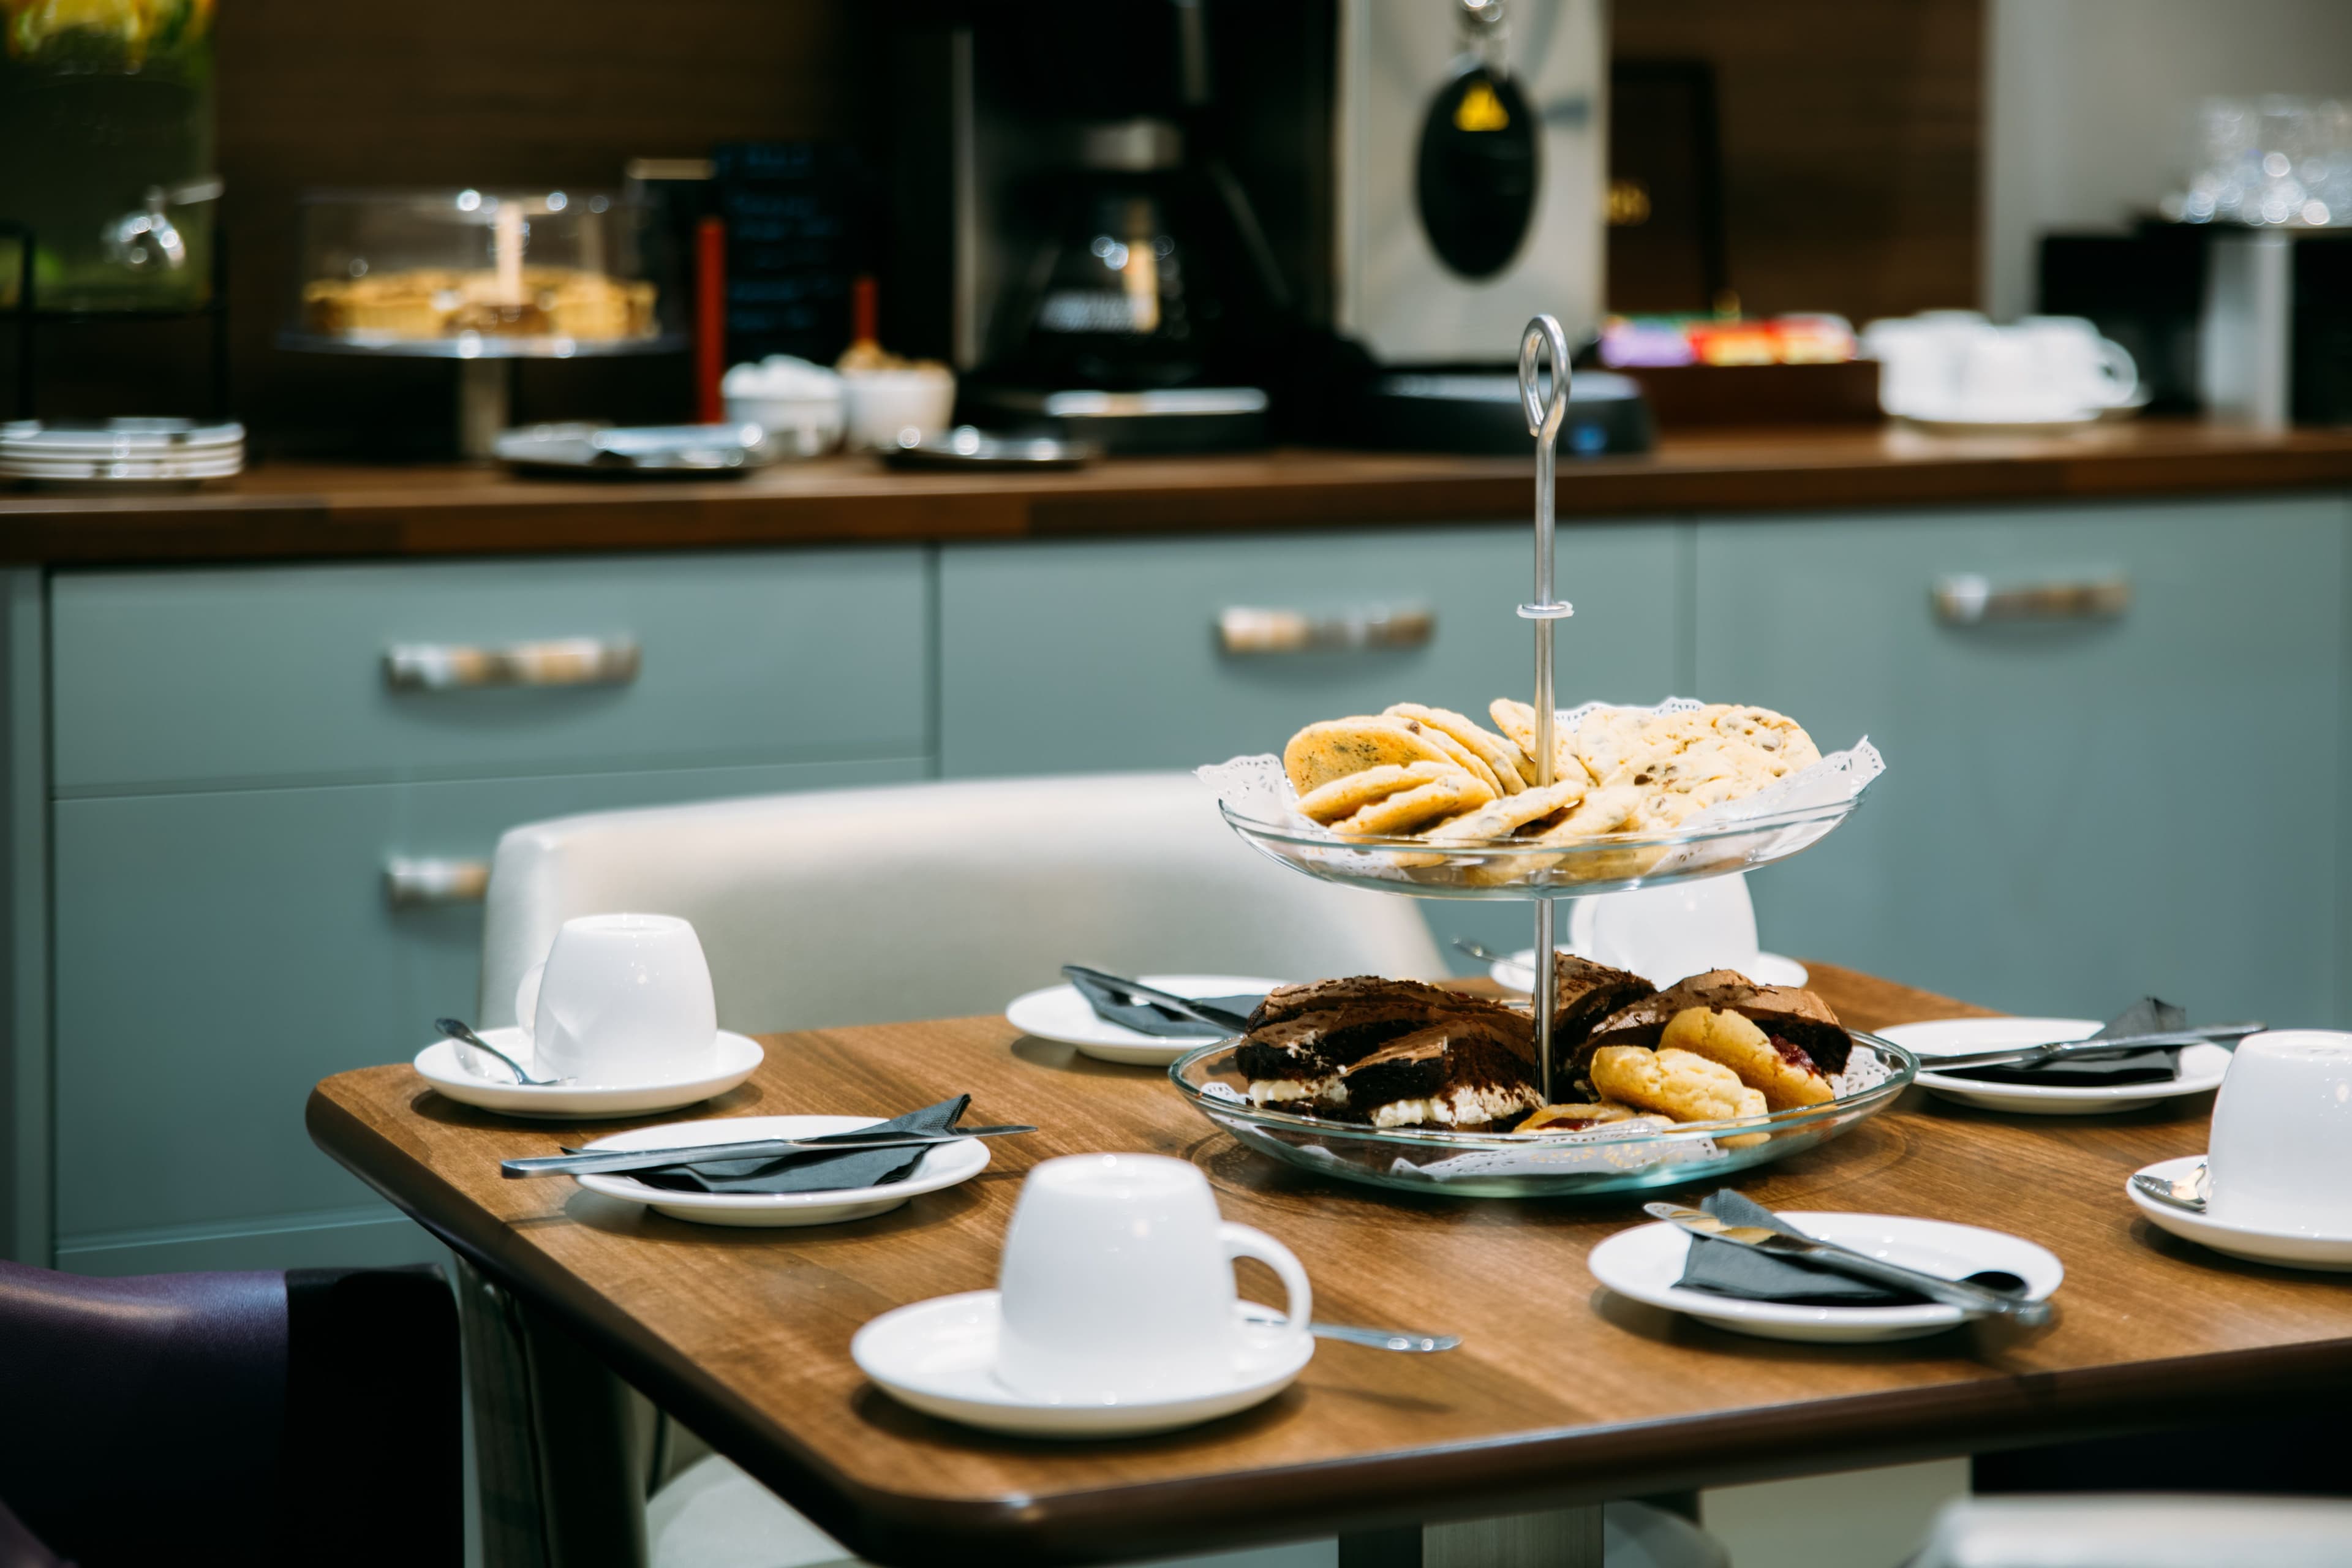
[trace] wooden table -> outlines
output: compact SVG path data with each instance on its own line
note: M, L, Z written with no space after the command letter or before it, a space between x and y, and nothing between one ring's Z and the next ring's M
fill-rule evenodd
M1041 1134L997 1142L982 1176L873 1220L834 1227L754 1231L697 1226L593 1196L564 1180L504 1182L497 1161L616 1129L509 1121L439 1098L404 1064L343 1073L319 1085L307 1111L313 1139L491 1276L553 1311L633 1383L851 1547L882 1562L1109 1560L1549 1508L1623 1496L2133 1430L2332 1396L2352 1377L2352 1291L2344 1279L2235 1262L2156 1232L2123 1195L2128 1172L2204 1146L2206 1096L2141 1113L2079 1121L1994 1117L1912 1095L1829 1146L1742 1176L1741 1188L1775 1207L1878 1210L1995 1226L2050 1246L2068 1267L2055 1324L2037 1333L1985 1326L1883 1347L1807 1346L1740 1337L1611 1296L1583 1267L1590 1247L1640 1217L1636 1201L1480 1202L1380 1194L1280 1167L1202 1123L1152 1070L1108 1067L985 1017L776 1035L754 1079L697 1114L894 1113L966 1089L976 1121L1034 1121ZM1294 1387L1255 1411L1161 1438L1074 1445L989 1436L912 1413L866 1384L847 1355L854 1331L877 1313L927 1297L992 1286L1001 1237L1025 1170L1050 1154L1149 1150L1191 1160L1210 1176L1227 1217L1266 1228L1298 1252L1328 1319L1454 1331L1465 1344L1445 1356L1407 1357L1325 1342ZM1849 1023L1864 1027L1979 1009L1819 964L1813 984Z

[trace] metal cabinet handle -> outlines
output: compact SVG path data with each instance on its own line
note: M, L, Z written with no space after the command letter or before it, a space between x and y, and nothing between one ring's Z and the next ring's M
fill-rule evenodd
M601 638L582 637L488 647L431 644L395 644L384 655L385 681L394 689L431 691L513 686L541 687L628 683L635 679L641 667L641 647L634 637Z
M387 899L394 908L476 902L484 899L491 869L487 860L394 857L385 863L384 879Z
M1982 575L1964 573L1937 579L1930 593L1936 618L1948 625L1969 626L1999 621L2046 621L2113 619L2126 613L2134 595L2130 579L2121 575L2078 581L2054 581L1997 587Z
M1242 606L1226 607L1217 617L1216 629L1220 650L1228 655L1290 654L1310 651L1411 648L1426 646L1434 637L1434 612L1423 606L1373 606L1319 615L1293 609Z

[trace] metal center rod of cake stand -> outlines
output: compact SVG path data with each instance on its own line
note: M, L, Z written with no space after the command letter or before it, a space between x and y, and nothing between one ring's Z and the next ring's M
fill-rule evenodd
M1536 440L1535 602L1518 606L1517 614L1535 624L1535 714L1537 787L1548 787L1555 782L1553 642L1555 623L1572 615L1572 605L1554 599L1554 491L1556 441L1568 406L1570 379L1569 347L1560 323L1549 314L1538 314L1525 328L1519 352L1519 390L1529 433ZM1533 1003L1540 1089L1546 1103L1552 1103L1552 1025L1557 983L1554 946L1554 901L1541 889L1536 898ZM1547 396L1538 370L1546 353L1550 360L1550 386Z

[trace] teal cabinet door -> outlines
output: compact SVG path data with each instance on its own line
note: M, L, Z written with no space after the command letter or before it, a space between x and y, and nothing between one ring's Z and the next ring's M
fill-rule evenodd
M1869 733L1889 765L1856 816L1814 850L1750 877L1767 945L1837 961L2010 1011L2104 1016L2146 992L2182 1004L2201 1020L2256 1016L2284 1026L2344 1020L2337 888L2344 818L2347 509L2339 500L2244 500L1702 525L1697 539L1696 660L1703 696L1782 708L1802 721L1825 750ZM1994 588L2124 580L2132 598L2121 616L1953 626L1930 610L1931 586L1952 574L1980 574Z
M1503 525L1286 536L950 547L940 567L941 772L950 776L1191 767L1249 752L1276 752L1304 724L1411 700L1454 708L1482 718L1493 698L1532 692L1532 628L1515 610L1532 596L1532 528ZM1685 585L1689 531L1676 524L1564 527L1559 534L1558 584L1577 613L1559 628L1556 664L1560 700L1652 701L1687 686L1691 671ZM1254 655L1224 653L1215 634L1221 614L1231 607L1295 610L1317 616L1422 606L1435 617L1430 640L1419 647ZM1517 905L1433 901L1423 904L1442 941L1458 932L1519 948L1528 942L1529 910Z
M55 784L65 794L299 783L351 783L926 755L929 752L929 573L926 552L910 548L632 558L60 574L51 585ZM572 638L637 648L635 677L616 683L426 690L392 683L384 659L394 646L448 652Z
M56 805L56 1194L60 1258L69 1267L106 1272L109 1258L269 1257L266 1237L226 1252L196 1245L288 1226L289 1215L362 1222L380 1213L361 1184L311 1146L302 1125L305 1099L319 1078L352 1068L407 1059L430 1040L434 1016L471 1014L478 978L479 907L391 908L383 871L392 857L488 857L505 828L572 812L797 789L909 781L929 771L922 762L886 762L72 800Z

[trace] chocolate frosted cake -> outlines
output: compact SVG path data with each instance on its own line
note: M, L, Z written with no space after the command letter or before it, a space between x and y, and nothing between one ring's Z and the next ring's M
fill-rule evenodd
M1437 1023L1391 1042L1345 1069L1339 1078L1344 1108L1349 1116L1384 1128L1439 1126L1461 1129L1507 1127L1541 1105L1531 1042L1492 1028L1485 1020L1463 1018Z
M1638 975L1560 951L1555 953L1556 986L1552 1043L1555 1070L1564 1083L1583 1079L1591 1058L1590 1037L1601 1020L1654 994L1655 987Z
M1235 1063L1254 1103L1369 1121L1374 1110L1411 1101L1421 1107L1416 1120L1444 1125L1485 1124L1454 1121L1455 1110L1508 1104L1507 1117L1535 1107L1532 1019L1513 1008L1421 983L1361 976L1276 989L1251 1016L1249 1031L1236 1049ZM1435 1055L1411 1072L1402 1071L1406 1058L1390 1059L1367 1080L1352 1072L1408 1037L1418 1040L1413 1059ZM1391 1108L1386 1125L1415 1125L1415 1110ZM1501 1092L1502 1086L1522 1084L1525 1091ZM1461 1051L1449 1054L1447 1041L1461 1041Z
M1819 996L1797 987L1759 985L1733 971L1717 970L1696 975L1624 1007L1601 1021L1589 1036L1584 1053L1588 1060L1591 1049L1614 1045L1656 1047L1667 1025L1676 1014L1693 1006L1736 1013L1754 1022L1774 1041L1796 1047L1825 1076L1843 1072L1851 1052L1852 1039Z

